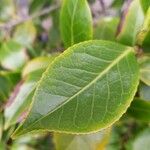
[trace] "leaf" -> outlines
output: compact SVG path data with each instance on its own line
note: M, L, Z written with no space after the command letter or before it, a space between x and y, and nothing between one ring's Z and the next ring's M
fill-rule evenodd
M135 98L131 104L131 105L128 110L127 113L136 119L142 121L146 122L150 122L150 102L142 100L138 98Z
M150 6L150 0L140 0L144 13L145 11L145 14Z
M41 0L32 0L30 6L29 11L30 9L30 13L32 13L40 11L40 9L44 8L42 7L44 6L48 6L52 4L50 3L54 0L43 0L41 4Z
M88 5L87 0L63 0L60 17L60 25L61 33L64 44L66 48L73 45L73 44L88 40L92 39L92 19L90 9Z
M43 56L39 57L38 57L28 62L24 68L22 74L23 77L25 77L30 74L39 70L43 70L44 69L45 70L47 68L48 64L54 60L57 55L58 57L58 53L56 53L48 57L41 57Z
M25 52L25 50L22 46L17 43L13 41L9 41L4 43L3 43L0 49L0 62L3 67L7 69L13 70L17 70L21 68L22 66L23 68L23 66L27 60L27 56Z
M103 20L101 19L100 21L97 25L94 32L94 39L101 39L106 40L115 41L116 37L117 25L118 27L119 20L118 18L114 18L106 17L108 18L104 18Z
M142 150L140 149L144 150L148 150L150 146L150 128L148 128L146 129L140 133L139 134L134 140L132 143L132 147L131 150Z
M117 40L121 43L131 46L135 45L136 41L136 38L137 34L141 28L144 20L144 16L139 0L136 0L132 1L130 5L128 7L124 12L121 23L120 24L120 30L117 37Z
M55 54L54 56L46 57L38 57L32 60L25 66L23 74L23 77L26 77L25 81L20 85L19 90L15 91L14 90L15 98L14 95L12 95L13 99L14 99L12 104L7 106L5 110L5 127L3 128L7 129L10 125L14 124L19 121L19 117L26 111L28 111L28 108L31 103L34 92L38 82L40 79L42 74L46 69L48 65L52 62L55 57Z
M54 140L56 148L56 150L105 150L105 147L109 139L109 135L110 131L108 128L108 130L104 130L100 132L95 133L87 135L77 135L63 134L55 133L54 136Z
M53 62L47 69L40 81L33 98L33 102L31 111L22 126L19 127L12 137L14 137L31 132L41 131L45 130L48 131L52 131L72 133L86 133L98 131L109 126L119 119L129 106L137 89L139 78L138 66L135 58L133 49L119 44L105 41L96 40L94 41L89 41L78 44L68 49L62 54L56 58Z
M137 44L141 46L144 50L146 52L150 52L149 50L150 44L150 6L149 8L146 15L143 26L140 31L137 37Z
M142 98L144 100L150 101L150 86L144 85L146 84L141 84L139 90L140 98Z
M34 41L36 37L36 29L32 21L28 21L24 23L16 27L16 28L13 35L13 40L17 42L21 45L27 47L31 46L31 45Z
M4 86L0 86L0 105L1 106L2 106L2 103L6 101L7 101L8 98L15 85L19 80L20 78L20 74L17 72L16 72L0 71L0 85L2 85ZM0 107L0 112L1 110L1 108L2 107Z
M145 56L143 57L139 60L140 68L140 78L146 85L150 86L150 57L149 56Z

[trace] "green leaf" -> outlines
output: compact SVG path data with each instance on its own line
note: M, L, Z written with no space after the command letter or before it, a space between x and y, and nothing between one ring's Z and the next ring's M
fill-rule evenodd
M28 108L31 103L34 92L38 82L40 80L42 73L46 70L47 66L51 63L56 56L54 55L55 56L43 57L38 57L32 60L25 66L23 74L23 78L27 77L26 78L25 81L20 85L19 90L20 91L14 91L15 96L12 104L6 107L5 112L5 127L3 128L7 129L10 125L17 123L15 122L18 122L19 118L24 112L28 110ZM18 87L17 88L18 90Z
M149 150L150 144L150 128L148 128L146 129L140 133L139 134L134 140L132 143L132 147L131 150Z
M144 13L145 11L145 14L150 6L150 0L140 0Z
M95 28L94 33L94 39L101 39L106 40L115 41L116 37L117 25L118 27L119 20L118 18L114 18L106 17L108 18L101 19Z
M149 56L145 56L139 59L140 69L140 78L146 85L150 86L150 57Z
M142 98L144 100L150 101L150 86L144 85L146 84L141 84L139 90L140 98Z
M150 7L147 12L143 26L139 33L137 37L137 44L141 46L144 50L146 52L150 52L149 47L150 49Z
M13 40L17 42L23 46L27 47L31 46L31 45L34 41L36 37L36 29L32 21L28 21L24 23L16 27L16 28L13 35Z
M25 77L32 73L37 72L35 71L43 70L44 68L44 71L47 67L49 63L50 65L50 61L51 63L55 58L55 57L59 55L60 54L56 53L48 57L38 57L28 62L24 68L22 72L22 76Z
M41 3L41 0L32 0L31 5L30 3L30 8L29 9L30 13L32 13L40 11L40 8L41 10L44 6L48 6L52 4L50 3L54 0L43 0Z
M27 60L27 56L24 48L19 44L13 41L9 41L4 43L3 43L0 49L0 62L3 67L7 69L13 70L17 70L21 68L22 66L23 68L23 66Z
M124 11L124 17L123 15L122 20L120 26L120 31L117 37L117 40L121 43L132 46L135 45L136 39L137 34L141 28L142 25L144 20L144 16L139 0L135 0L133 1L132 1L130 5L129 5L127 10Z
M2 86L0 86L0 107L4 101L5 102L8 98L15 85L20 79L20 74L17 72L16 72L0 71L0 85L4 85ZM1 112L1 107L0 110Z
M109 126L119 119L129 106L137 89L139 78L139 72L137 62L132 48L115 43L104 41L96 40L94 41L88 41L75 45L56 58L43 75L33 98L32 108L26 120L16 131L13 136L14 137L30 132L43 131L42 130L72 133L86 133L98 131Z
M109 139L109 136L110 130L103 130L103 131L91 134L85 135L77 135L63 134L55 133L54 136L54 140L56 148L56 150L105 150L105 147Z
M61 9L60 22L60 26L62 38L65 46L66 47L72 46L73 44L88 40L92 39L92 19L90 9L88 5L87 0L63 0L62 8Z
M136 119L142 121L146 122L150 122L150 102L142 100L138 98L135 98L131 104L131 105L128 110L127 113Z

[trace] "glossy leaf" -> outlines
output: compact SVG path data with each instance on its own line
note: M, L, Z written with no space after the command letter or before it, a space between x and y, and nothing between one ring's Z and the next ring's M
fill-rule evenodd
M60 26L62 38L65 46L66 47L72 46L73 44L78 43L83 41L92 39L92 19L90 9L88 5L87 0L63 0L62 8L61 9L60 22Z
M150 86L144 85L146 84L141 84L139 88L140 99L141 98L144 100L150 101Z
M105 130L103 131L91 134L85 135L75 135L63 134L55 133L54 136L54 141L56 146L56 150L105 150L105 147L109 139L109 135L110 131L109 130Z
M119 19L118 18L114 18L106 17L108 18L104 18L103 20L101 19L95 28L94 33L94 39L99 39L106 40L115 41L116 37L117 28L119 21Z
M45 70L47 68L48 64L50 64L55 58L55 57L59 55L60 54L56 53L48 57L38 57L28 62L24 68L22 74L23 77L25 77L30 74L40 70Z
M12 104L6 107L5 112L5 129L7 129L10 125L14 124L19 121L19 117L26 111L28 110L29 105L30 105L32 100L33 94L37 85L37 84L41 77L43 72L44 72L47 67L52 61L55 57L56 56L52 56L50 57L42 57L36 58L32 60L25 66L23 74L23 77L26 77L25 81L20 85L19 90L18 92L14 91L16 96L15 97Z
M139 78L138 66L135 58L133 49L116 43L96 40L97 41L89 41L78 44L68 49L62 54L56 58L43 75L34 95L31 111L23 124L16 131L13 136L15 137L30 132L43 131L43 130L72 133L86 133L98 131L109 126L119 119L126 110L130 104L137 89Z
M3 44L0 49L0 62L3 67L7 69L14 70L20 69L25 63L27 61L27 57L25 51L25 49L19 44L13 41L11 41L7 42L3 43Z
M135 98L131 104L131 105L128 110L127 113L136 119L142 121L146 122L150 122L150 102L142 100L138 98Z
M144 20L144 16L142 8L140 4L140 1L139 0L135 0L131 2L131 3L128 7L128 9L124 11L124 16L122 18L120 26L120 30L118 36L117 35L117 40L121 43L132 46L135 45L136 41L136 38L137 34L141 28Z
M150 6L147 12L145 20L142 28L139 33L137 37L137 44L141 46L143 47L141 48L143 48L145 52L150 52Z
M36 35L36 29L32 21L28 21L26 22L25 23L18 26L16 28L13 35L13 40L26 47L32 46L30 45L34 42Z
M150 86L150 57L149 56L146 56L142 57L140 60L139 58L140 68L140 78L146 85Z

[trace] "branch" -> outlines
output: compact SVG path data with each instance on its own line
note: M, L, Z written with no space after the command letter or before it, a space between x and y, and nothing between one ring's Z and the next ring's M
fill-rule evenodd
M14 20L10 21L3 25L0 25L0 30L9 30L15 26L19 24L23 23L29 20L35 19L36 18L47 14L57 9L58 8L60 7L58 5L54 5L52 6L51 6L47 8L46 8L40 12L38 12L32 15L33 16L28 16L24 18L19 18L18 20Z

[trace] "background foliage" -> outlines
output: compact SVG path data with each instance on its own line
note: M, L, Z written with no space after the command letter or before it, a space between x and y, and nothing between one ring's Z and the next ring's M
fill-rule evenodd
M8 149L13 150L108 150L149 150L150 144L150 48L150 0L79 0L21 0L1 0L0 3L0 150L4 150ZM34 117L39 118L44 116L50 110L46 109L49 101L43 104L41 102L42 92L39 91L50 89L58 92L63 92L65 96L71 94L77 90L77 86L73 88L68 86L63 82L68 74L71 73L79 77L79 70L74 73L66 69L65 74L62 74L58 66L63 64L66 67L72 67L81 66L77 69L86 69L95 72L99 69L93 67L94 62L97 67L106 68L106 64L98 64L97 58L99 50L93 47L98 45L102 53L114 62L121 59L115 53L115 49L124 54L131 54L126 56L130 62L133 74L129 74L125 63L120 64L120 73L126 75L123 81L128 88L128 94L124 96L123 103L128 106L132 99L126 103L127 97L134 95L136 89L138 74L140 81L134 99L128 109L123 105L119 105L120 111L112 101L110 109L115 107L117 114L115 117L105 116L108 123L109 121L109 127L94 133L80 135L76 134L69 134L54 132L37 132L34 134L27 134L15 139L12 138L12 134L20 134L22 129L29 125ZM27 117L33 98L33 95L39 110L41 111L41 115L34 116L36 106L34 104L32 114ZM57 130L54 119L45 118L51 120L52 126L46 119L46 123L40 123L41 127L46 126L45 128ZM79 111L80 116L87 116L79 119L79 123L83 124L88 117L88 109L84 107L83 111ZM61 82L60 89L53 90L59 84L53 80L53 85L49 80L53 73ZM89 51L88 55L80 57L73 52L77 51L81 52L86 46ZM86 45L83 41L94 40L106 40L98 42L100 45L90 42ZM80 78L88 81L89 73L85 71ZM106 97L105 90L100 92L99 98ZM28 123L17 129L26 117ZM114 84L113 89L120 93L121 89ZM78 131L70 124L69 126L71 131L76 133ZM134 49L139 67L139 75L138 73L137 64L133 53ZM88 95L89 91L85 94L81 95L83 99L89 99L83 95ZM53 97L53 99L66 100L61 97ZM89 55L93 50L95 59ZM68 63L73 57L74 64ZM74 80L74 84L81 82L78 77L78 81ZM67 110L71 109L73 105L69 104ZM60 127L60 131L66 131L67 129ZM114 94L111 99L118 100ZM110 126L110 119L114 124ZM73 45L82 42L79 46ZM130 51L128 46L132 47L132 51ZM90 63L88 66L82 62ZM49 106L54 105L53 100ZM114 122L117 115L118 121ZM39 79L42 84L39 87ZM110 44L108 41L116 42ZM88 48L88 44L93 46ZM46 76L45 70L49 74ZM73 83L73 78L71 78L71 83ZM105 53L108 49L109 54ZM64 55L59 56L62 52ZM130 82L131 78L135 79ZM123 58L122 62L126 62ZM126 110L126 114L122 115ZM57 57L56 61L52 62ZM34 129L29 128L29 131ZM79 63L80 58L82 61ZM92 91L93 87L89 90ZM35 129L38 127L32 127Z

